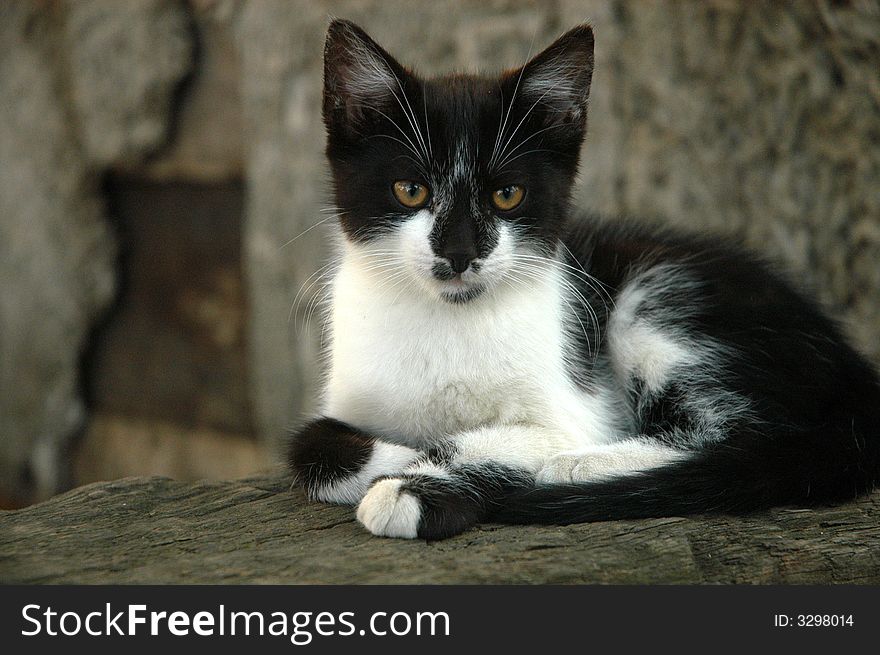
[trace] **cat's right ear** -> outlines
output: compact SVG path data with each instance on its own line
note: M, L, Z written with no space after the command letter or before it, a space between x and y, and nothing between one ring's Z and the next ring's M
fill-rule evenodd
M378 119L401 93L400 86L409 75L404 68L373 40L358 26L350 21L337 19L329 25L324 52L323 118L329 134L356 136L366 122Z
M594 39L592 29L589 25L581 25L567 32L525 65L521 70L508 76L508 84L516 82L526 109L534 106L543 109L547 122L572 124L583 129L586 124L586 116L594 63Z

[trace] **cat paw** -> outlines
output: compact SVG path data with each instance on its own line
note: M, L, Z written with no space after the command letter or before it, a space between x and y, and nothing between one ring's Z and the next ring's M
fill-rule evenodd
M536 476L536 482L540 484L566 484L600 480L631 471L621 463L620 458L612 454L599 451L587 453L565 453L555 456L548 460Z
M686 457L685 453L662 446L633 440L628 442L598 446L586 452L570 453L563 453L550 458L538 472L535 479L538 484L559 484L589 482L609 479L633 474L674 463Z
M358 505L356 515L359 522L374 535L388 537L413 539L417 537L422 514L421 502L417 497L402 489L405 480L399 478L385 478L374 482Z
M591 468L589 462L592 456L583 454L561 454L550 458L538 472L535 479L538 484L563 484L586 481L591 475Z

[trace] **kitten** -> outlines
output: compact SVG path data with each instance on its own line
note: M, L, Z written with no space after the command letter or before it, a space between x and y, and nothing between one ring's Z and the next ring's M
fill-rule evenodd
M874 371L843 339L838 328L759 259L731 244L571 213L570 196L585 133L593 60L593 33L587 25L571 30L521 68L495 78L458 75L423 80L404 68L357 26L339 19L330 25L325 48L323 113L342 238L326 320L330 343L322 413L293 435L289 456L292 471L313 499L357 506L357 519L373 534L394 537L446 538L485 520L549 524L715 512L744 512L781 504L812 504L844 500L872 490L880 468L880 385Z

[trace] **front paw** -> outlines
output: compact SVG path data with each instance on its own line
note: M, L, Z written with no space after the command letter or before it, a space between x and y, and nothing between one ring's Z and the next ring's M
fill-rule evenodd
M563 453L550 458L539 471L536 476L536 483L541 484L567 484L588 481L596 476L596 462L593 455L582 453Z
M416 496L403 489L405 480L401 478L386 478L375 481L357 507L357 519L373 534L378 536L413 539L417 537L422 514L421 502Z
M290 467L296 481L306 489L311 498L325 502L354 505L361 500L373 480L379 476L397 474L418 457L418 453L410 448L381 441L349 425L333 419L323 418L308 424L292 439L289 454Z
M467 470L445 471L434 465L422 463L414 465L409 472L401 476L376 479L357 508L357 518L373 535L402 538L443 539L456 535L474 526L487 515L487 504L491 501L482 493L495 487L492 480L475 474L469 474Z
M358 495L358 484L351 484L352 479L367 465L374 451L375 439L347 424L331 418L320 418L305 425L291 440L288 456L289 465L296 481L308 491L310 497L330 502L354 503L359 500L366 488L364 483Z
M616 444L596 446L583 452L563 453L549 459L535 477L538 484L559 484L604 481L622 476L633 475L653 468L665 466L679 461L687 455L682 451L674 450L658 444L634 440Z

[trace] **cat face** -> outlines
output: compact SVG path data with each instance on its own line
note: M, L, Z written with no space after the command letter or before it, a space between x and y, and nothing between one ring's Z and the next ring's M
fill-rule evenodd
M382 254L396 263L395 272L417 281L426 292L454 303L468 302L502 282L519 261L553 255L567 219L571 189L586 128L586 114L593 59L593 33L586 25L570 31L524 66L496 78L460 75L423 80L404 68L357 26L339 19L330 25L325 48L323 114L328 136L327 150L341 226L350 247Z

